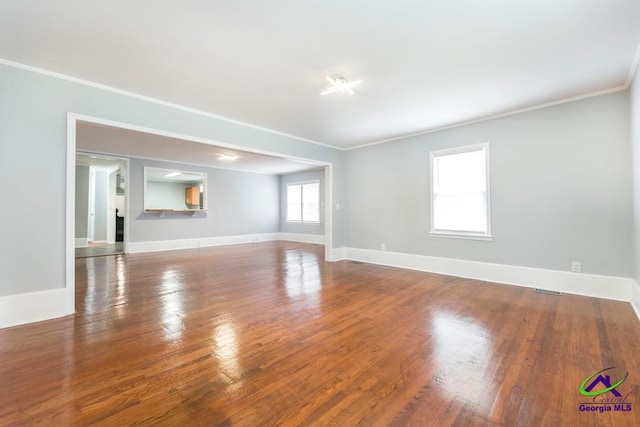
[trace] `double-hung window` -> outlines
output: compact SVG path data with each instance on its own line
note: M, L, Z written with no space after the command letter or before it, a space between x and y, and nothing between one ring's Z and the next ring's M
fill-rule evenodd
M287 184L287 222L313 223L320 223L320 185L319 181L311 181L313 182L295 183Z
M430 152L431 176L431 234L435 236L491 240L489 182L489 143Z

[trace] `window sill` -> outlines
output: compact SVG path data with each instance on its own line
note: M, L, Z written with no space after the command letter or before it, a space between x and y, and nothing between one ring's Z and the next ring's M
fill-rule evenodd
M323 223L319 222L300 221L287 221L288 224L294 224L313 225L320 225Z
M429 233L432 237L441 238L463 239L468 240L493 241L493 236L488 234L481 234L458 232L447 232L433 231Z

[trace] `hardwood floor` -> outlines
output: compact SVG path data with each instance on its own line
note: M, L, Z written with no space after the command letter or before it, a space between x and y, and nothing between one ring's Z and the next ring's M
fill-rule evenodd
M567 295L557 296L538 294L529 289L352 262L324 263L322 246L283 242L157 253L77 259L77 314L66 318L0 330L0 425L249 425L315 425L330 426L373 425L640 426L640 323L627 303ZM608 367L611 385L628 373L628 379L615 389L631 405L632 411L582 412L578 408L609 408L592 403L616 397L614 391L591 397L581 395L578 388L587 377ZM596 385L594 391L605 389L605 383Z
M120 254L124 253L124 242L118 242L116 243L91 244L87 247L75 248L75 258L83 258L101 256L106 256Z

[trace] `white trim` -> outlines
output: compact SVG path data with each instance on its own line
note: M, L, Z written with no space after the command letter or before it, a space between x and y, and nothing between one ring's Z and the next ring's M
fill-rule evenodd
M75 215L76 193L76 120L71 116L67 114L66 169L66 203L65 226L65 280L66 302L66 311L69 313L75 313L75 240Z
M332 234L333 230L333 174L333 168L331 164L324 167L324 188L325 218L324 216L325 224L324 244L325 246L325 261L329 262L336 261L332 250L333 244L333 238Z
M136 242L129 242L129 253L139 253L163 251L173 250L194 249L205 247L223 246L230 245L253 243L278 240L279 238L279 233L260 233L255 234L224 236L160 241Z
M278 239L281 240L288 241L305 243L318 244L325 245L325 235L319 235L296 233L292 233L282 232L278 234Z
M487 263L447 258L388 252L364 249L346 248L346 258L351 260L415 270L512 285L550 290L566 293L627 302L631 301L633 280L629 278L595 275L508 265Z
M555 106L578 101L594 97L627 90L629 86L625 85L604 90L555 101L514 110L470 120L433 128L426 130L385 139L350 147L342 149L348 151L377 145L389 142L406 139L418 136L439 132L446 130L501 118Z
M75 238L75 248L84 248L88 247L88 238Z
M627 79L625 83L626 88L630 87L632 83L636 73L637 72L638 64L640 61L640 42L639 42L635 52L635 54L631 64Z
M48 290L5 296L0 296L0 328L5 328L18 325L46 320L65 316L74 313L68 307L68 294L65 288Z
M459 232L431 231L429 236L436 238L445 238L460 239L469 240L490 241L494 240L492 235L478 234Z
M151 128L148 127L91 116L70 112L67 114L77 122L82 122L129 130L154 135L194 142L226 148L276 157L316 166L325 166L330 164L329 162L301 157L270 151L258 149L252 147L226 143L219 141ZM102 153L97 153L112 156L124 156L120 153L113 153L106 152ZM174 161L165 159L155 159L144 157L148 159L169 162ZM184 164L184 162L174 162ZM213 168L210 164L208 167Z
M346 259L346 248L344 247L339 247L341 248L336 248L328 250L325 251L327 252L331 252L331 260L332 262L341 261Z
M126 96L139 99L172 108L177 109L231 123L285 137L333 149L344 150L338 147L289 134L222 116L217 115L193 108L147 96L109 86L99 83L93 82L67 75L28 65L14 62L0 57L0 64L32 72L59 79Z
M630 303L635 313L639 320L640 320L640 305L638 305L638 304L633 302Z
M640 320L640 284L639 284L635 281L633 281L632 286L632 293L631 304L639 320Z

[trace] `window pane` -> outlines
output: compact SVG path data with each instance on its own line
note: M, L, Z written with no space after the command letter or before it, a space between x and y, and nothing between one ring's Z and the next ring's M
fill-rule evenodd
M303 199L302 199L304 203L319 203L319 183L312 183L310 184L305 184L303 187Z
M434 192L437 194L446 194L470 192L478 192L486 190L485 154L484 149L472 152L441 156L434 158L434 168L435 178Z
M303 206L303 221L308 222L320 222L319 209L319 203L305 203Z
M487 222L486 218L485 197L485 193L462 193L464 194L438 195L435 196L434 205L434 229L439 230L458 231L487 232Z
M301 206L298 204L288 204L287 213L287 221L300 221L302 220L301 215Z
M287 188L287 203L291 205L296 204L300 205L302 201L301 194L301 185L288 185Z
M303 209L302 218L303 222L320 222L320 217L319 213L320 209L319 204L319 183L315 182L317 183L304 184L302 190Z
M482 148L474 151L437 156L433 156L433 201L433 230L442 231L475 232L488 233L487 202L487 191L486 150Z

